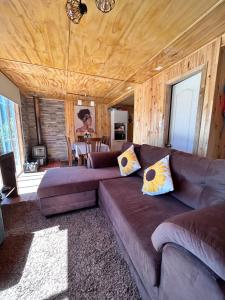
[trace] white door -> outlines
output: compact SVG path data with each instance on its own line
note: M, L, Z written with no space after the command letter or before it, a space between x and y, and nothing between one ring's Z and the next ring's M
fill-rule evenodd
M199 73L179 83L174 85L172 89L172 97L171 110L170 123L169 142L172 148L182 151L186 152L193 153L196 133L197 123L197 117L199 106L199 99L201 80L201 73Z

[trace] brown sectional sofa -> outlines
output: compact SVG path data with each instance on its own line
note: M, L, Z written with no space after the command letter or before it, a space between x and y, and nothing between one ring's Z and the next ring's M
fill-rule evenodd
M83 166L79 167L71 167L51 169L45 174L38 188L38 196L42 213L46 216L82 208L94 206L97 204L97 192L100 180L120 177L120 173L118 167L111 167L103 168L100 170L91 168L89 169Z
M181 152L173 150L145 145L135 145L135 150L142 169L135 174L128 177L121 177L117 165L117 157L119 153L91 153L90 158L91 170L83 167L65 168L49 170L42 180L38 192L42 212L46 215L62 212L78 208L92 206L98 203L110 220L123 254L129 265L130 269L139 289L142 299L181 300L198 300L202 299L213 300L225 299L225 160L210 160ZM170 153L171 172L174 180L175 191L165 195L151 197L151 196L141 194L143 169ZM122 151L129 147L129 142L123 146Z

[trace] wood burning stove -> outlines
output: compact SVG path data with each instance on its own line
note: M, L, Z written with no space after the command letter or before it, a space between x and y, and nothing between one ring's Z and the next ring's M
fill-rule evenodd
M47 149L45 145L36 145L38 146L33 146L32 149L32 158L37 161L40 166L41 164L41 166L46 164L47 162Z

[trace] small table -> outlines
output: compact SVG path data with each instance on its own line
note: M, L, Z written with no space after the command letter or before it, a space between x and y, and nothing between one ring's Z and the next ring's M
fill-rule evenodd
M78 158L78 163L81 157L81 155L87 154L86 153L86 143L84 142L77 142L72 145L72 151L74 152L74 156ZM101 144L100 151L101 152L109 152L110 150L109 146L105 144Z

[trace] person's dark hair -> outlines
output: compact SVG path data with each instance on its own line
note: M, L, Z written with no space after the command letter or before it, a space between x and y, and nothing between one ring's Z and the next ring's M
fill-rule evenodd
M78 114L77 113L79 119L84 122L91 117L91 114L89 109L81 109Z

